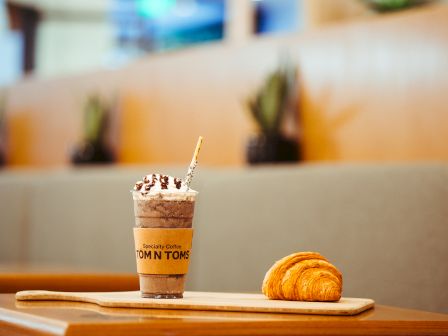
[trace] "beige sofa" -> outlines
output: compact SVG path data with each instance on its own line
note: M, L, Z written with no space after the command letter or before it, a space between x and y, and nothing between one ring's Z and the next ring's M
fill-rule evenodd
M276 259L295 251L316 250L327 256L344 273L344 296L372 297L379 303L448 313L448 164L392 165L344 165L271 166L256 168L234 169L200 168L193 184L200 194L196 207L194 249L188 289L210 291L258 291L265 272ZM0 263L26 261L34 264L47 263L63 264L67 267L93 269L100 271L135 271L132 235L133 216L131 196L128 191L136 178L148 172L158 171L183 176L184 167L145 167L73 169L60 171L6 171L0 173Z

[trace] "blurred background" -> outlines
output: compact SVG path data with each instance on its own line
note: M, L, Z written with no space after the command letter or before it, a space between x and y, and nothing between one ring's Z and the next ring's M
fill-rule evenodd
M444 160L448 154L446 146L447 122L445 94L447 89L446 68L446 28L443 24L446 1L274 0L245 1L229 0L121 0L65 1L1 0L0 5L0 95L2 160L8 166L43 167L65 166L75 161L111 161L124 164L153 163L185 163L197 134L204 134L208 143L202 155L202 164L217 166L239 166L248 162L281 161L375 161ZM100 142L93 151L86 143Z
M388 0L0 0L0 263L35 265L51 263L69 268L134 272L131 229L133 222L131 199L127 191L142 174L154 172L183 175L199 135L204 136L199 169L192 186L201 191L194 224L198 228L190 287L199 290L257 290L265 271L274 260L297 250L319 250L340 265L347 278L346 296L370 296L382 303L448 312L447 269L448 126L448 1ZM234 246L230 255L240 263L227 263L221 250L215 248L226 239ZM250 236L271 249L247 249L245 237ZM414 273L418 267L432 271ZM244 278L231 275L246 272ZM392 278L397 286L389 286Z

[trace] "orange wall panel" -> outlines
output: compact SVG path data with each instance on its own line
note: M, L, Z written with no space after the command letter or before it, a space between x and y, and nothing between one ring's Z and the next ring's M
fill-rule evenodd
M301 72L301 107L304 132L304 151L306 160L381 161L448 160L448 6L435 6L392 15L385 15L378 19L348 24L325 30L309 36L301 44L300 56Z

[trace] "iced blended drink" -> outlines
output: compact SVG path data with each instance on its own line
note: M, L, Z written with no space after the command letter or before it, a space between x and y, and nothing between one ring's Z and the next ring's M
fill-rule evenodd
M135 252L139 276L141 296L148 298L183 298L185 280L191 255L192 236L193 234L192 223L197 192L189 188L181 179L161 174L153 174L146 176L135 184L133 192L135 223L134 233L135 243Z

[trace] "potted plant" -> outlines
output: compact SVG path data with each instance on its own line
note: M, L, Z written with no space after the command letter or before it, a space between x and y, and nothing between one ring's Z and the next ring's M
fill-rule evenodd
M296 71L291 66L283 65L267 76L264 82L254 95L248 99L247 104L248 109L255 122L258 127L258 134L250 138L247 147L247 161L251 164L282 162L294 162L299 160L299 148L297 139L288 137L284 133L283 126L287 113L297 113L297 111L291 111L290 105L291 99L294 95Z
M77 164L88 164L111 163L114 161L114 155L107 144L105 135L106 133L109 115L111 108L110 104L108 104L101 100L99 95L94 94L88 97L84 106L83 139L75 148L72 155L72 163Z

